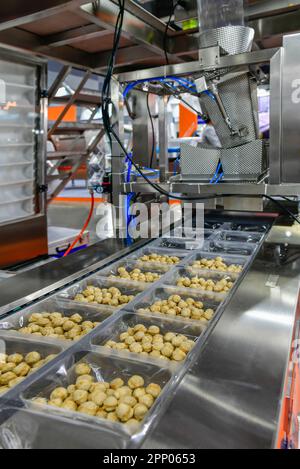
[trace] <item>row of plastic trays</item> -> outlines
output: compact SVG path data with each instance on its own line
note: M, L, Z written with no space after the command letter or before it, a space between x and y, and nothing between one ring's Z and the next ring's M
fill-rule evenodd
M221 226L214 230L204 232L204 241L197 236L190 239L161 238L134 252L129 256L70 286L48 298L3 318L0 322L0 354L39 352L42 358L52 354L57 354L56 358L29 375L21 382L0 396L0 447L62 447L115 448L139 447L166 409L179 383L187 372L192 362L198 358L206 338L223 311L229 299L233 294L263 238L264 233L238 233L233 230L224 231ZM121 378L126 382L133 374L143 377L146 387L152 382L161 386L161 392L138 425L130 425L33 401L36 397L49 399L51 392L58 387L66 388L75 382L75 365L82 362L89 365L94 379L98 382L110 382L116 378ZM172 337L183 336L193 345L182 360L163 359L156 354L138 353L127 348L107 346L111 344L122 343L120 335L141 326L149 333L149 327L156 326L162 336L171 332ZM60 338L19 333L18 329L27 327L34 314L60 312L66 318L78 313L84 322L100 323L77 341L64 340ZM159 311L151 311L151 306L157 302L161 304L178 296L185 306L189 302L213 313L208 319L197 320L190 317L170 316ZM109 304L89 304L86 299L75 302L75 297L91 286L101 289L117 288L126 302L115 307ZM201 285L195 288L177 287L178 279L183 278L187 279L202 278L202 284L209 280L214 282L229 281L233 286L228 293L205 289ZM202 259L210 260L220 256L227 265L242 265L242 273L193 268L195 261ZM135 268L142 273L158 273L159 279L153 283L142 282L126 278L117 278L121 266L131 273ZM139 259L152 254L160 256L158 262L143 262ZM177 258L177 264L162 264L161 256ZM128 299L132 294L133 300L126 303Z

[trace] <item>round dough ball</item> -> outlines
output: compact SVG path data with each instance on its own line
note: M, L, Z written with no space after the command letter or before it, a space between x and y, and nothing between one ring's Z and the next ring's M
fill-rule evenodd
M138 400L139 398L140 397L146 394L145 388L138 388L134 390L132 395Z
M77 390L73 392L72 397L76 404L80 405L84 403L88 400L88 392L84 390L80 389L77 389Z
M174 350L173 346L169 343L165 344L161 350L161 354L166 357L169 358L171 357Z
M179 347L182 343L185 340L182 337L178 336L177 336L173 338L172 341L172 345L175 347Z
M186 356L186 353L179 349L177 349L173 352L172 357L174 361L181 361L185 360Z
M78 407L78 412L86 414L91 416L95 416L98 410L98 406L93 402L91 401L87 401L89 402L85 402Z
M133 416L134 411L133 411L132 407L124 403L120 403L117 408L116 410L116 414L118 418L121 422L126 422L132 418Z
M160 394L161 393L161 389L160 385L154 383L150 383L146 388L146 392L147 394L152 396L156 399Z
M72 395L75 390L76 392L76 386L73 384L72 384L67 387L67 391L69 395Z
M80 364L76 365L75 370L76 375L80 376L81 375L89 375L91 372L91 368L88 364L84 363L78 363Z
M23 362L22 362L14 368L13 372L18 376L27 376L30 370L30 366L27 363Z
M117 412L111 412L109 413L108 413L106 418L108 421L117 422L119 421L118 417L116 413Z
M14 370L14 369L16 365L15 363L6 363L1 366L1 373L3 374L7 372L9 372L13 370Z
M148 409L145 405L141 404L137 404L134 408L134 416L137 420L141 421L144 418L148 411Z
M59 398L63 401L67 398L69 393L68 392L64 387L59 387L55 389L54 389L50 395L50 399L53 400Z
M76 323L76 324L80 324L81 323L83 318L82 317L80 314L74 313L76 314L73 314L70 318L70 320Z
M111 389L117 390L117 389L122 387L124 385L124 381L120 378L117 378L112 381L111 381L110 385Z
M23 377L19 377L14 379L10 381L9 382L9 388L11 388L22 382L25 378Z
M144 386L144 381L143 377L142 377L138 375L133 375L128 381L128 386L132 389L136 389Z
M89 390L91 393L95 391L102 392L106 392L107 389L109 389L109 383L99 382L95 382L97 383L92 383Z
M7 356L7 362L13 363L17 365L18 364L22 362L23 360L23 356L21 354L17 353L15 354L14 354Z
M93 377L92 377L89 375L82 375L78 377L76 381L76 388L82 390L89 391L93 382Z
M118 400L113 396L108 396L103 403L103 407L107 412L111 412L115 410L118 404Z
M61 407L63 402L60 398L55 398L57 399L51 400L48 401L48 405L56 407Z
M117 399L121 399L123 397L127 396L131 396L132 392L132 390L127 386L122 386L115 391L114 395Z
M68 320L64 322L62 328L63 326L64 331L68 332L69 331L75 326L75 323L73 321L69 320Z
M126 396L122 396L119 400L119 403L123 403L129 405L127 406L134 407L137 403L137 399L134 397L130 395L124 395Z
M101 409L97 411L96 415L97 417L106 419L108 414L107 412L102 409Z
M139 421L133 418L131 419L125 423L127 424L125 425L132 427L130 428L134 428L138 426L139 425Z
M97 406L101 407L106 399L107 397L106 393L102 391L96 390L94 390L89 396L89 401L90 401L94 402Z
M61 407L67 410L74 411L78 410L77 409L77 404L71 399L66 399L62 404L62 406Z
M143 348L141 344L136 342L134 343L129 346L129 350L133 353L141 353L143 352Z
M139 398L139 403L144 405L148 408L150 409L152 406L154 402L154 399L152 395L150 394L145 394Z
M148 329L148 333L152 335L155 335L160 333L160 331L159 327L152 325L154 326L150 326Z
M30 366L40 361L41 359L41 357L40 353L34 351L29 353L25 356L25 362Z

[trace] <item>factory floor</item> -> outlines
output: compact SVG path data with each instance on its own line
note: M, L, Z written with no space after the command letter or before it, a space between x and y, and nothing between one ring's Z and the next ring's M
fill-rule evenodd
M81 230L81 229L89 214L91 200L89 192L86 187L76 182L76 186L69 186L48 206L48 226L68 228ZM99 205L103 205L108 198L105 196L95 194L95 206L93 215L89 225L88 230L90 233L90 243L92 244L100 240L98 235L97 237L97 226L101 220L101 213L99 216Z

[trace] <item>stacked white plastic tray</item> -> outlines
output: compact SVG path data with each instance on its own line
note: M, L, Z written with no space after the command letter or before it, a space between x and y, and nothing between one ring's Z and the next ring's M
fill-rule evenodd
M41 346L57 347L61 350L58 357L28 377L21 383L0 397L0 447L4 440L4 436L10 430L12 441L24 447L54 447L109 448L122 448L139 447L153 426L164 413L178 386L193 362L199 358L203 346L210 332L222 314L227 303L234 293L263 239L264 233L241 234L241 240L227 241L230 231L224 232L220 226L216 231L208 233L204 244L195 239L187 241L186 248L176 250L157 247L163 239L156 240L125 258L62 290L49 298L15 313L0 321L0 352L5 352L11 342L18 348L18 340L36 350ZM53 389L59 386L66 386L74 382L74 365L80 362L88 363L92 368L95 378L99 381L110 381L116 377L127 379L132 375L140 375L144 377L146 385L154 381L162 387L162 392L138 428L46 405L34 404L31 399L37 396L48 397ZM157 325L163 334L167 332L183 333L196 343L184 362L172 362L124 351L118 351L103 347L108 340L117 340L120 334L136 324ZM77 342L70 342L24 335L11 331L27 325L30 314L44 311L50 312L58 311L68 316L78 312L84 320L99 321L100 325ZM226 263L243 265L243 273L229 275L234 285L229 294L223 294L188 288L180 288L176 285L179 274L189 275L194 261L204 257L208 259L221 255ZM175 293L185 298L190 297L203 302L205 307L214 309L214 317L207 325L195 320L169 317L161 314L154 314L144 311L157 300L164 299ZM74 296L88 285L103 287L116 286L124 294L136 295L133 301L119 308L97 305L84 304L74 301ZM157 272L161 275L160 280L152 284L114 278L120 265L131 269L137 267L145 271ZM142 263L139 257L153 252L179 257L179 263L173 266L151 263ZM198 269L196 274L209 278L228 276L227 272L218 272ZM224 242L223 251L215 252L215 242ZM237 251L244 253L247 246L249 256L240 256ZM30 427L30 434L23 430ZM227 254L232 248L235 254Z
M1 102L0 115L0 224L20 218L26 218L35 213L35 202L34 185L36 165L35 161L36 147L36 140L35 133L38 115L36 110L37 98L37 82L36 69L32 66L13 63L0 60L1 76L0 88L2 97L6 102Z

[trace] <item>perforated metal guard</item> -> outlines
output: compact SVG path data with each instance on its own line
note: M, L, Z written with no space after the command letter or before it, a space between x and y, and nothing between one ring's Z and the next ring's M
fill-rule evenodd
M251 51L252 46L255 32L252 28L241 26L229 26L220 28L208 30L200 34L199 38L200 40L200 48L214 47L218 45L222 47L229 55L234 55Z
M256 141L237 147L229 149L223 149L221 152L221 158L224 174L224 180L257 180L266 168L267 166L267 154L265 145L263 140L256 140Z
M220 149L214 149L205 147L204 145L200 147L193 147L189 145L185 144L181 144L181 174L183 180L204 180L211 179L215 173L220 157L221 153Z
M258 123L256 90L256 83L251 80L249 73L235 76L223 82L218 85L218 92L233 126L233 128L237 129L244 125L248 130L248 134L245 138L237 135L232 135L229 128L226 123L216 102L208 94L202 94L200 98L201 105L208 114L212 121L223 148L228 148L238 146L252 141L258 139Z

